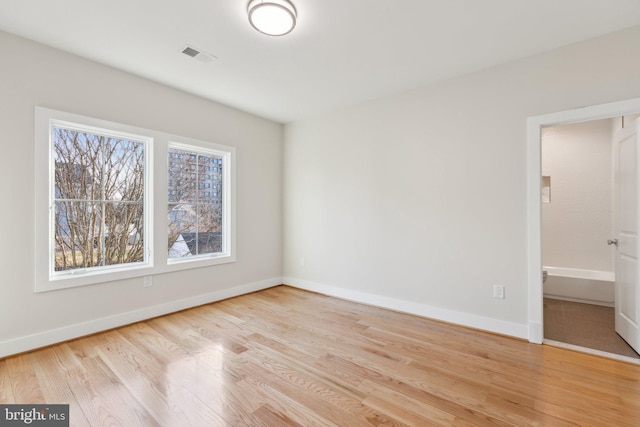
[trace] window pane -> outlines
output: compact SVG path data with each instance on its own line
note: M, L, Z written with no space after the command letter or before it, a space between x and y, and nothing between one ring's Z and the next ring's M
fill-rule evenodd
M190 239L189 234L194 234L197 230L197 218L195 206L188 204L170 204L168 218L168 242L169 258L178 258L197 254L195 247L192 243L192 239ZM189 246L185 240L185 234L189 242Z
M169 202L196 202L196 158L195 154L186 151L174 149L168 149L168 192Z
M221 195L218 190L222 183L222 158L218 156L200 154L198 164L198 203L213 203L221 200Z
M222 218L221 209L214 205L204 205L199 207L198 214L198 230L199 234L198 239L198 254L217 253L222 252Z
M105 265L115 265L139 262L144 261L144 220L143 207L142 203L104 203L104 210L105 214L104 221L105 230L104 247L104 261Z
M101 142L99 137L73 130L58 128L53 128L55 173L55 199L88 200L101 199L103 168Z
M99 204L66 201L55 203L54 242L55 240L54 257L55 261L54 266L55 271L62 271L80 268L87 268L101 265L103 242L102 216Z
M104 174L105 191L104 200L110 200L142 201L143 197L144 181L144 146L142 143L124 140L103 137L103 150L104 166L103 168Z

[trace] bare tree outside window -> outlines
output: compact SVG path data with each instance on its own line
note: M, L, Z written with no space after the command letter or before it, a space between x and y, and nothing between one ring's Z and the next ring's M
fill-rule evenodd
M144 192L145 178L144 167L145 143L61 127L52 127L55 173L54 218L54 270L61 271L144 262Z
M168 258L176 258L222 252L222 223L223 156L203 152L171 148L168 151Z

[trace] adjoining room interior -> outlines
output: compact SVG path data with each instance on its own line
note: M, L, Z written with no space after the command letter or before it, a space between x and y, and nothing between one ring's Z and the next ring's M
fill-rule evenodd
M0 421L58 408L73 426L381 426L639 425L640 362L543 344L555 313L543 313L545 291L557 317L570 313L575 302L622 303L627 328L640 343L640 294L611 300L611 296L563 294L563 280L576 270L597 272L587 280L612 282L611 246L591 248L576 235L558 242L575 242L595 258L577 260L542 248L570 229L566 221L542 237L541 212L563 200L557 171L541 173L541 135L547 127L640 112L640 3L635 0L445 1L332 0L170 1L3 0L0 4L0 162L3 238L0 248ZM625 251L626 272L640 279L640 262ZM597 242L620 241L616 254L633 247L602 231ZM551 201L541 208L541 188ZM553 278L542 284L542 266Z
M614 217L615 178L612 140L616 132L623 124L632 125L638 114L547 127L542 130L541 148L543 187L542 212L542 234L544 309L544 333L545 339L638 359L640 356L615 332L614 311L615 289L614 246L606 243L613 237Z

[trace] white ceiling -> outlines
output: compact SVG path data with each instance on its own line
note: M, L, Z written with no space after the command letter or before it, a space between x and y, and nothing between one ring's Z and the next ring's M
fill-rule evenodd
M285 37L271 37L260 34L249 25L246 14L247 0L0 0L0 29L262 116L284 123L315 115L329 110L421 86L632 26L640 25L640 0L292 0L298 11L298 26ZM206 65L180 53L186 43L218 57L216 61Z

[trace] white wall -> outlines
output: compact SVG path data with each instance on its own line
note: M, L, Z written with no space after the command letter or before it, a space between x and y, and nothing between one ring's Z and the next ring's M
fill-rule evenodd
M551 127L543 129L541 142L542 152L542 175L551 176L551 203L542 203L542 221L543 265L558 267L614 272L613 249L605 242L612 237L613 172L612 168L612 119L599 120Z
M640 96L640 56L631 54L640 42L640 28L635 28L418 89L285 126L285 279L287 283L518 336L527 337L527 300L526 127L527 117ZM506 300L492 299L492 284L506 285Z
M282 273L282 126L278 124L149 81L111 68L4 33L0 33L0 51L2 55L0 70L0 180L2 239L0 246L0 356L57 340L195 304L280 283ZM34 294L34 109L35 105L237 147L237 263L155 276L152 288L143 288L141 278L65 290Z

